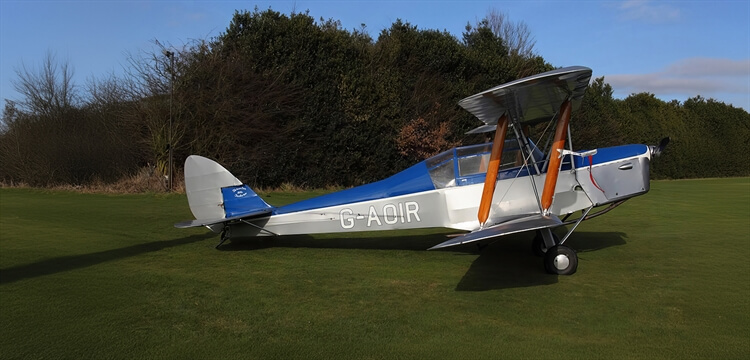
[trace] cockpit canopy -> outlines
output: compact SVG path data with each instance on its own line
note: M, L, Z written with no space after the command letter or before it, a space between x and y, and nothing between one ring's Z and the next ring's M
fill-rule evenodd
M432 181L436 189L457 186L461 186L484 183L493 143L479 144L455 148L431 157L425 161ZM498 180L520 176L525 176L529 174L536 174L536 170L531 163L544 161L544 155L533 143L529 144L532 150L533 159L526 159L529 164L528 170L523 166L524 162L523 153L520 149L516 140L505 140L498 176Z

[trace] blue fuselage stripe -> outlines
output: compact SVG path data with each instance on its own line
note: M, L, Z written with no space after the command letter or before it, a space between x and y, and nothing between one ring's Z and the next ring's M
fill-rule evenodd
M425 162L423 161L403 171L383 180L372 183L333 193L320 196L284 206L276 209L274 214L281 214L339 205L349 203L353 203L426 191L434 190L435 188L428 172Z

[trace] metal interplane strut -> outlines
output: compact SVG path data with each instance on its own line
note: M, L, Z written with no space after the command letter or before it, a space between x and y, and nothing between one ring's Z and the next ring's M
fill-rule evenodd
M533 150L527 136L524 132L522 128L521 122L523 118L523 108L519 102L519 96L507 96L505 99L505 106L509 111L512 123L512 127L522 155L526 153L523 157L524 161L524 166L530 177L532 173L528 161L530 159L536 174L541 174L541 169L537 161L533 156ZM539 205L539 191L532 176L530 182L533 190L538 203ZM520 174L520 170L517 174Z

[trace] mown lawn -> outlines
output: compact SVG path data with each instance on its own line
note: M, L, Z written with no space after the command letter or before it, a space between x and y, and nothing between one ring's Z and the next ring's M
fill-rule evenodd
M453 359L492 358L750 358L750 178L652 182L652 192L629 201L608 215L583 223L567 244L579 251L580 263L576 275L560 277L545 274L540 260L531 254L529 233L501 239L479 252L475 246L439 251L423 250L444 240L451 230L433 230L272 238L231 243L215 251L218 237L201 229L177 230L171 224L192 217L182 195L96 195L21 189L0 189L0 358L94 358L98 359L169 358L446 358ZM310 193L272 193L264 198L277 205L308 197Z

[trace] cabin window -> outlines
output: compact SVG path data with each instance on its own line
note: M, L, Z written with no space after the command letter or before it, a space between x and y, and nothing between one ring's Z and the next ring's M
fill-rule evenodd
M425 161L435 188L439 189L458 185L459 186L484 183L492 149L492 142L456 148L442 153ZM517 141L513 140L506 140L501 158L498 179L513 177L517 175L524 176L528 174L524 169L520 175L518 172L524 163L523 154L518 148ZM534 152L534 157L538 159L543 158L541 153L532 143L532 148ZM534 161L529 159L530 163Z
M461 177L478 174L486 173L492 147L492 143L486 143L459 148L456 149L456 155L458 159L458 164L459 176Z
M478 174L482 173L486 173L488 164L489 164L490 154L488 153L486 154L475 155L471 156L462 158L459 159L459 176L466 176Z

